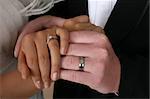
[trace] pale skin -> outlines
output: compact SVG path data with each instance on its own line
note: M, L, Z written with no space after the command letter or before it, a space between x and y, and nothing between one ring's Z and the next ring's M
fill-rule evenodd
M118 92L120 81L120 64L119 60L114 51L109 40L102 29L95 26L91 24L87 21L80 24L80 25L76 22L68 21L64 26L66 29L66 26L70 26L68 29L70 33L69 45L68 49L66 53L60 53L67 56L62 58L61 65L61 67L60 78L74 82L80 83L88 86L95 90L96 90L101 93L107 94L108 93L114 93ZM78 71L79 56L83 56L86 57L86 65L85 70L84 72ZM76 28L81 31L76 32ZM51 69L55 68L52 65ZM38 67L38 66L34 68L31 69L39 68ZM71 27L72 24L74 24L73 27ZM48 71L43 71L46 72L50 72ZM85 27L83 28L80 27ZM24 69L20 70L21 71ZM43 78L45 77L40 77Z
M0 92L0 96L4 98L4 97L8 99L12 99L12 97L18 99L16 98L21 99L23 99L28 97L31 96L38 91L40 90L34 85L33 81L32 76L32 74L30 78L29 75L28 78L24 79L22 79L22 77L24 74L24 73L28 75L28 72L30 74L25 66L21 65L21 67L19 64L21 63L18 63L18 66L20 69L20 66L22 71L19 71L23 74L21 75L17 70L7 73L3 73L5 74L0 75L0 86L1 84ZM78 30L81 30L82 27L82 29L87 28L85 29L89 28L92 29L93 27L93 25L89 26L91 25L85 25L81 24L85 22L82 22L84 20L82 20L81 23L78 22L78 26L81 28L78 29L78 28L74 26L77 31ZM61 32L65 30L61 28L57 28L55 27L47 30L44 30L39 32L35 32L35 33L31 35L35 35L34 36L38 34L38 33L42 33L43 35L46 31L53 30L51 31L55 30L60 31L61 29ZM80 18L75 18L71 21L71 24L74 23L72 24L76 23L76 19L78 21L80 20ZM23 56L22 52L20 50L19 59ZM67 26L69 27L65 26L65 27L70 28L74 27L72 26L74 25L69 25ZM66 22L66 26L68 23L70 24L70 21L65 21ZM62 54L64 54L63 51L61 51L57 54L61 54L59 53L62 52ZM24 58L21 58L22 63L24 60ZM99 30L99 29L94 28L94 29ZM35 31L38 31L36 28ZM58 22L58 26L60 25ZM55 68L57 69L60 67L56 68L58 67ZM82 16L81 20L82 19L83 18ZM65 32L67 33L66 30ZM85 20L87 20L86 18ZM64 22L63 20L62 22ZM33 29L32 30L33 32ZM58 57L59 59L59 56Z

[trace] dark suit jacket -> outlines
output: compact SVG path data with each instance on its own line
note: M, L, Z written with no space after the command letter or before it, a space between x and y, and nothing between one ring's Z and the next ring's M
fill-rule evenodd
M110 40L114 49L120 60L121 64L121 81L119 91L119 95L121 95L117 98L123 97L134 98L138 97L141 98L148 98L149 96L149 40L149 0L118 0L105 27L106 34ZM60 80L55 83L54 98L102 98L117 97L113 94L104 95L93 90L86 86L79 84L70 82L68 81ZM66 1L56 4L54 8L50 11L47 14L68 18L81 15L88 15L88 4L87 0L64 0Z

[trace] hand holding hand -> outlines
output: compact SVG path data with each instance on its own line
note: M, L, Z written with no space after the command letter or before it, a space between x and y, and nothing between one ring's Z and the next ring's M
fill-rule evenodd
M93 89L98 91L98 92L106 94L107 93L113 93L118 92L119 85L120 81L120 63L118 58L115 54L115 53L108 39L105 34L91 31L78 31L74 32L71 32L70 35L70 43L68 51L66 55L68 55L62 59L62 68L65 70L61 70L61 74L60 78L65 80L69 80L70 81L75 82L86 85ZM79 59L80 56L85 57L85 64L84 71L79 71L79 66L78 66L80 62Z
M69 41L69 35L67 31L61 28L56 27L52 27L53 23L54 25L63 26L62 23L65 19L63 19L55 17L50 17L46 16L32 21L28 23L19 37L19 39L17 43L15 52L16 52L18 56L18 51L20 50L18 61L18 70L21 72L22 78L26 79L27 77L31 75L34 82L37 87L40 88L43 81L45 88L49 87L50 83L50 78L52 78L53 81L57 80L59 78L60 54L65 54L67 50ZM70 28L70 26L74 26L79 25L79 22L88 22L88 18L85 16L79 16L65 21L64 26L66 29ZM60 36L60 52L59 49L59 45L57 40L53 41L54 42L51 41L49 45L48 43L49 50L47 47L46 40L48 35L55 36ZM42 25L45 28L51 27L51 28L44 30L40 30L41 28ZM71 25L65 25L71 22L75 22ZM50 73L51 73L51 77L50 76L49 78ZM52 18L51 20L48 18ZM87 26L90 27L90 25ZM49 53L50 51L50 55ZM51 65L50 63L51 61Z
M23 39L21 45L21 47L18 60L18 70L21 72L22 78L26 79L28 76L32 76L34 83L37 87L37 88L41 88L42 87L42 83L44 83L44 87L47 88L50 86L50 78L54 81L58 79L59 78L60 64L60 52L59 43L57 39L51 39L48 43L46 40L48 36L56 37L59 36L60 38L60 45L61 49L65 49L63 51L67 50L68 45L69 41L69 36L68 32L61 28L55 27L48 29L34 33L27 34ZM64 53L66 52L61 52ZM50 76L51 74L51 78Z

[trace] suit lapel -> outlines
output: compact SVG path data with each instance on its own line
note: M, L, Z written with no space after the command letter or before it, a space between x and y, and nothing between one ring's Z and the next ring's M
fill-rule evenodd
M105 27L105 32L106 30L107 35L114 46L117 45L119 45L128 35L128 34L134 30L137 24L140 20L139 20L142 15L143 12L146 7L146 4L148 4L148 0L118 0L113 11L112 10L111 16L110 16L108 21Z

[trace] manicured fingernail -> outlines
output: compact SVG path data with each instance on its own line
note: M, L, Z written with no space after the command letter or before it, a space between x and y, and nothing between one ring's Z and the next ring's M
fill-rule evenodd
M35 83L37 88L40 89L41 89L41 82L40 81L36 81L36 83Z
M55 81L58 79L58 73L56 72L54 72L52 76L52 80Z

